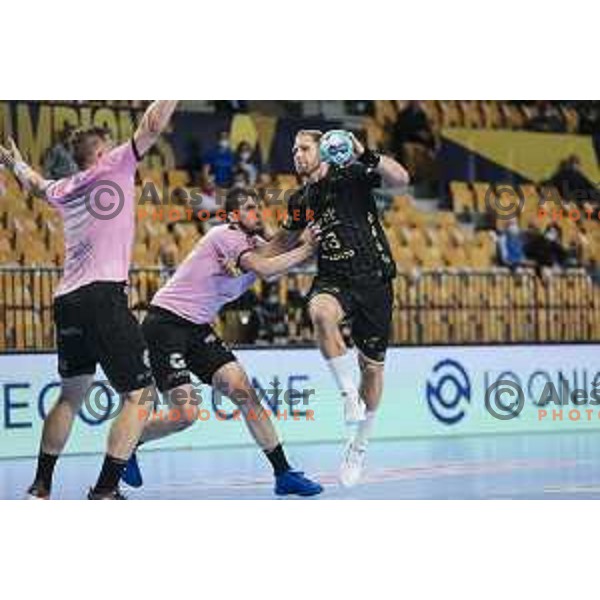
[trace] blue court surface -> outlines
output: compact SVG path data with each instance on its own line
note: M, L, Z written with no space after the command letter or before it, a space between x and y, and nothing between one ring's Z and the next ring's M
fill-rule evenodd
M600 431L563 434L508 435L495 437L443 438L423 440L377 441L371 443L364 483L350 490L339 487L336 476L342 445L332 443L287 446L287 451L295 466L318 478L326 488L320 499L600 499ZM140 490L126 490L130 499L274 499L271 473L266 461L257 449L250 447L232 449L147 451L139 456L147 484ZM58 499L81 499L97 475L102 457L98 455L66 456L57 466L54 497ZM33 459L0 460L0 499L20 499L32 477L34 466Z

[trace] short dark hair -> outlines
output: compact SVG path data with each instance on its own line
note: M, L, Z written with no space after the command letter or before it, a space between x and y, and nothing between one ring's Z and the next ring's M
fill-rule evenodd
M306 136L311 138L313 142L318 144L323 136L323 132L319 130L313 129L301 129L296 133L296 137L302 136Z
M89 167L94 152L99 141L104 141L109 137L110 133L108 129L101 127L91 127L89 128L75 131L71 138L70 142L73 158L80 169L84 169Z
M227 194L224 208L227 215L239 210L242 203L246 201L249 198L253 198L258 204L259 200L258 195L254 189L242 187L244 188L232 188Z

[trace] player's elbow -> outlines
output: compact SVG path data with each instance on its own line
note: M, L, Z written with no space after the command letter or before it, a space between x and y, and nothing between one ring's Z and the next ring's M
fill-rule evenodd
M241 258L240 265L243 270L252 272L258 277L262 279L266 279L272 276L272 270L270 267L270 260L262 258L256 255L249 254Z
M408 172L405 168L400 165L398 165L393 174L393 185L397 187L408 186L410 183L410 176Z
M276 271L269 263L269 261L260 261L258 265L253 269L254 272L259 278L267 280L272 278L277 275Z

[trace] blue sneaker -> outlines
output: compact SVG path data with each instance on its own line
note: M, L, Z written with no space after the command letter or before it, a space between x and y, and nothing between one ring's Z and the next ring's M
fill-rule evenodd
M134 488L138 488L142 487L143 481L137 458L135 451L131 456L126 465L125 469L121 478L123 482L129 486Z
M288 495L295 494L301 496L311 496L319 494L323 491L323 487L318 483L311 480L304 476L303 472L288 470L276 477L275 495Z

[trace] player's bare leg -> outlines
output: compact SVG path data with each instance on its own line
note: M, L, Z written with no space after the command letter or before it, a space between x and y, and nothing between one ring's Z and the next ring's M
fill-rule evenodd
M230 362L219 369L213 377L213 387L223 394L229 397L239 409L244 418L247 427L256 443L267 455L280 445L279 437L271 420L259 399L243 367L237 362Z
M355 423L364 419L364 405L361 401L358 389L354 381L354 359L347 349L340 331L340 323L344 316L344 311L338 300L332 294L320 293L313 297L309 305L309 312L319 347L334 377L342 396L344 407L344 418L347 423Z
M62 380L60 395L57 401L48 414L44 422L36 473L34 481L28 491L28 497L32 499L48 499L50 495L54 468L57 460L64 448L71 432L74 420L81 407L85 396L94 379L94 375L83 375Z
M371 435L375 420L377 410L380 404L382 396L384 379L384 363L372 360L359 352L359 363L361 372L360 395L366 405L365 419L359 423L354 434L349 441L346 447L340 471L340 479L343 485L350 487L357 484L360 480L364 467L368 442Z
M252 436L257 444L263 451L272 466L276 480L275 493L279 495L297 494L303 496L311 496L323 492L321 485L305 477L302 472L294 471L290 466L274 426L267 412L261 403L244 369L237 361L233 361L220 368L213 376L213 387L229 397L238 407Z
M318 494L322 491L322 486L306 478L300 473L292 470L288 462L277 433L268 413L262 405L242 366L235 360L221 367L213 376L212 387L229 398L238 407L255 442L263 450L273 469L276 480L276 494L297 494L307 496ZM148 421L141 437L141 442L155 440L188 428L198 419L199 409L199 397L195 392L194 386L189 383L167 392L171 414L175 413L177 418L156 419L152 418ZM127 477L128 480L131 476L142 484L137 461L131 461L127 468L132 470Z
M136 447L144 443L160 439L185 430L193 425L198 419L199 409L202 399L200 392L192 383L180 385L162 393L167 402L165 410L154 411L154 407L148 403L138 407L138 415L145 423L140 439ZM128 461L122 476L123 481L132 487L138 488L144 484L135 449Z
M151 386L122 394L123 401L121 410L110 430L108 438L107 449L100 475L95 486L88 495L88 499L118 499L122 498L118 490L118 485L128 460L135 450L145 426L149 411L144 415L140 415L140 407L147 407L152 405L152 401L156 393L154 386Z
M140 415L144 418L148 416L145 412L151 413L146 423L140 439L140 444L159 439L183 431L198 421L199 408L202 399L198 389L193 384L185 384L164 392L167 403L167 411L152 414L152 406L146 406L140 409Z

